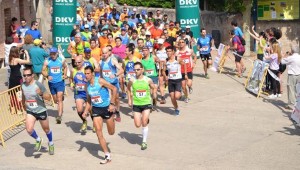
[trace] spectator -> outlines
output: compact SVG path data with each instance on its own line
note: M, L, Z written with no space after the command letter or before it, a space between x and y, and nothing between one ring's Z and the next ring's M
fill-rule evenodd
M31 24L31 29L27 30L25 34L25 35L30 34L34 40L37 39L41 39L42 36L39 30L38 31L38 26L39 26L37 21L32 21Z
M18 21L16 17L13 17L11 21L10 29L11 33L11 37L13 37L14 41L14 43L19 43L19 38L17 34L17 28L19 27L17 23L17 21Z
M156 15L153 17L157 20L158 19L162 20L163 19L163 15L162 15L160 10L156 10Z
M23 49L29 52L32 47L34 46L33 43L33 39L31 35L29 34L27 35L26 35L24 39L24 43L22 47Z
M177 38L176 36L176 32L178 31L175 27L175 26L174 22L170 22L169 25L169 29L167 30L168 32L168 34L170 37Z
M88 13L87 16L87 20L86 24L87 24L91 27L93 27L95 24L94 18L93 20L92 17L90 13Z
M122 39L120 37L116 37L115 39L116 45L117 46L113 47L112 52L113 54L119 56L123 59L126 57L125 51L126 49L126 44L125 46L122 42Z
M82 34L80 35L84 36L81 38L85 37L86 41L89 41L91 38L91 34L92 34L89 30L90 26L87 24L84 25L84 31L80 33Z
M91 13L93 9L93 0L89 0L89 3L87 4L85 9L86 13Z
M123 21L121 22L125 21L125 17L128 16L128 12L126 7L123 7L123 11L121 15L120 13L120 21Z
M287 108L290 109L294 109L294 107L296 103L296 87L297 83L300 83L300 55L299 47L297 44L293 44L291 47L291 53L287 52L287 53L283 59L281 61L282 64L286 64L287 66L288 71L287 86L288 101L288 105Z
M121 34L118 36L121 38L122 42L122 44L127 45L129 42L129 37L127 33L126 28L122 27L121 30Z
M234 35L238 36L239 37L245 38L243 32L242 31L238 26L237 21L233 20L231 23L232 26L234 30Z
M113 19L117 20L115 19L120 19L120 13L121 12L117 11L116 7L113 7L113 8L110 14L109 14L107 19L109 20Z
M164 29L166 30L163 30L163 34L166 38L166 40L165 41L169 43L172 47L174 47L176 40L177 39L171 36L169 36L168 30Z
M190 36L192 39L193 37L193 31L192 33L191 28L188 24L188 26L186 26L185 31L186 29L186 34Z
M136 8L134 8L132 12L129 14L130 18L129 17L128 21L134 23L135 26L139 21L137 17L136 19Z
M80 23L81 26L83 22L83 19L80 14L80 8L77 7L76 14L76 23Z
M27 24L27 23L25 19L23 18L21 18L20 23L21 24L17 29L17 33L19 38L23 37L24 39L26 31L30 29L29 25L28 27Z
M154 27L150 28L150 30L149 30L152 36L150 36L154 39L155 39L159 38L162 34L162 30L160 29L159 28L160 25L158 21L155 21L154 23Z
M137 46L138 34L137 30L133 30L132 33L132 35L129 41L129 43L133 43L135 47Z
M170 20L169 22L168 16L169 15L165 14L164 13L162 21L164 25L167 24L169 24Z

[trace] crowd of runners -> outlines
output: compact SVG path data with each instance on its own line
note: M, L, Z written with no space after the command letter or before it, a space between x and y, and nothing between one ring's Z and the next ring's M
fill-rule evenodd
M48 53L38 52L38 48L43 48L42 43L39 39L41 35L36 32L20 32L17 41L29 38L25 35L31 35L34 46L22 51L27 57L23 60L9 54L9 66L28 64L30 58L32 66L26 66L21 73L25 81L21 84L23 95L23 102L24 108L27 112L26 123L26 131L36 140L35 151L40 151L43 142L34 129L35 122L39 121L49 140L49 154L54 155L54 146L47 116L47 109L43 100L53 99L57 106L58 113L56 119L57 124L61 124L63 120L64 96L65 89L70 88L74 93L74 100L78 116L82 123L80 130L84 134L87 130L87 122L89 115L93 122L93 130L97 135L99 143L105 154L105 158L100 164L111 162L111 157L102 131L103 123L106 123L109 135L113 135L115 131L115 121L121 122L122 114L120 107L120 100L128 101L128 107L132 109L132 116L134 120L134 125L138 128L142 127L143 140L141 144L141 150L147 149L147 138L149 129L150 113L160 105L166 104L167 90L174 108L173 114L177 116L181 113L177 100L182 100L188 104L190 99L189 95L193 94L193 71L197 63L197 57L202 61L204 70L204 77L209 80L208 70L212 62L211 50L214 45L212 37L206 33L205 27L200 29L201 36L196 40L189 26L182 28L178 22L169 20L168 15L162 14L158 9L155 14L143 10L138 13L136 8L130 8L125 4L119 10L112 4L101 3L96 5L91 1L84 8L77 4L77 20L73 30L70 34L71 41L68 50L72 60L70 67L61 55L56 47L48 48ZM271 70L274 74L278 74L278 69L281 57L277 40L277 30L270 29L269 34L255 32L250 34L259 41L259 52L257 58L263 60L262 56L271 60ZM237 74L240 78L245 69L242 58L245 51L243 34L235 21L231 23L234 29L230 32L232 44L225 49L235 51L235 58ZM280 95L280 85L270 77L273 91L271 99ZM43 77L48 80L51 96L47 91L42 82ZM199 56L193 50L194 45L198 48ZM32 27L37 26L38 22L33 22ZM20 47L25 42L17 42ZM264 55L263 51L268 51L269 55ZM38 30L35 28L27 28L27 30ZM37 58L38 53L44 60ZM21 20L25 25L27 20ZM66 88L66 82L70 86ZM13 76L15 71L11 70Z

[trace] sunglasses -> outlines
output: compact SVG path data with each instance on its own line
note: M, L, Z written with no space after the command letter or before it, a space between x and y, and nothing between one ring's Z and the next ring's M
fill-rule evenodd
M142 69L140 68L138 69L134 69L134 71L140 71Z
M178 42L181 43L186 43L184 42Z
M32 76L32 74L23 74L23 77L28 77Z
M79 64L83 62L82 61L80 62L75 62L75 64Z

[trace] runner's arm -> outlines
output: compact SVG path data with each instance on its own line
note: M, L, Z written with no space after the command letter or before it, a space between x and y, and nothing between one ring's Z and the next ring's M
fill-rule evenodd
M187 75L187 67L185 63L182 59L179 59L179 64L183 65L184 67L185 75Z
M91 107L91 99L89 95L88 96L87 87L86 85L85 88L87 96L87 100L85 109L82 115L85 119L86 118L89 111Z
M44 85L39 82L36 82L36 83L38 87L36 92L41 96L42 96L42 98L48 101L52 100L51 99L51 96L47 91Z
M25 97L23 90L22 88L22 101L23 109L26 110Z
M117 77L125 72L124 71L124 70L122 66L118 64L118 61L114 58L112 58L112 63L117 67L118 71L115 76Z
M45 60L42 68L42 74L44 77L48 77L48 72L47 68L48 62L46 61Z
M98 73L100 72L100 68L99 64L95 58L92 58L94 65L95 69L93 70Z
M132 95L131 89L132 85L132 81L130 79L127 85L128 95L128 105L131 106L132 106L132 96L131 93Z
M63 79L67 78L67 74L68 68L66 61L67 60L64 60L62 65L63 67Z
M148 81L150 88L153 90L156 88L154 83L153 83L152 79L149 78Z

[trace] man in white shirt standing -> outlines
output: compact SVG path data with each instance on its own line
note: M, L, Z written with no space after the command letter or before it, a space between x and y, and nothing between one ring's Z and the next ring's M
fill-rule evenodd
M291 46L291 51L290 55L287 51L287 54L281 61L282 64L286 64L287 65L288 75L287 84L288 100L288 104L287 109L293 109L296 102L296 87L297 83L300 83L300 63L299 46L296 44L292 45Z

